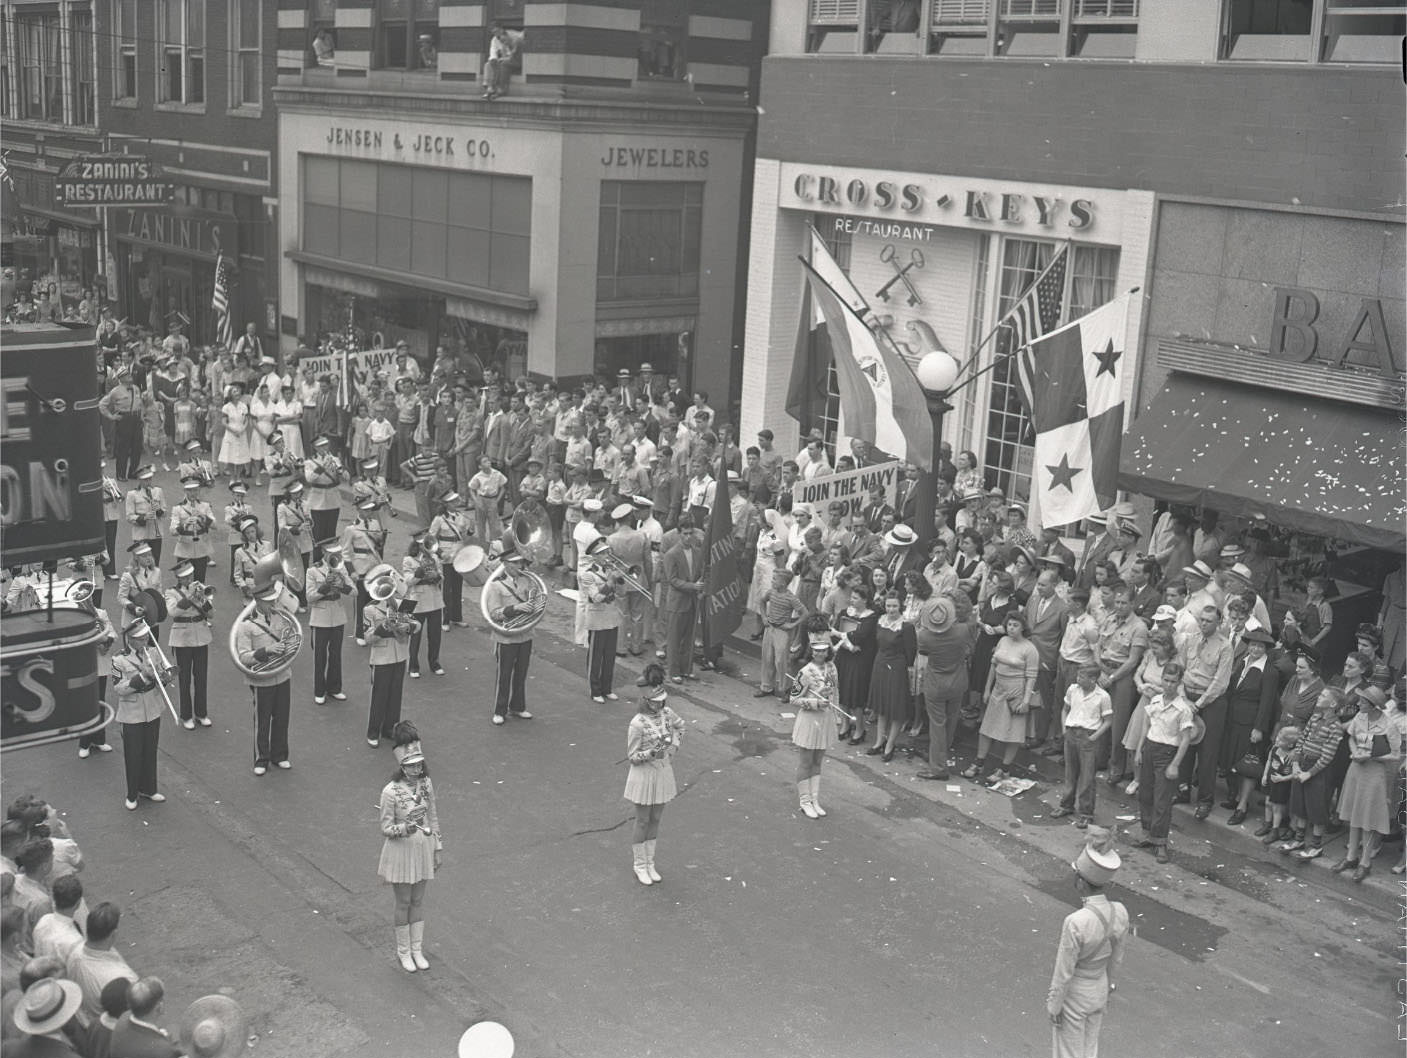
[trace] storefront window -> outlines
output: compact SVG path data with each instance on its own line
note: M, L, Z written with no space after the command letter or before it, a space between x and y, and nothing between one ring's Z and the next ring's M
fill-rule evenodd
M614 379L621 367L637 373L642 363L649 363L656 374L667 376L680 371L680 336L676 332L605 337L597 339L594 369L597 376Z
M998 365L992 372L983 460L987 483L1003 489L1007 496L1026 500L1030 497L1034 438L1020 398L1020 386L1010 348L1012 331L1004 327L991 345ZM1074 246L1061 301L1061 324L1109 301L1113 297L1120 252L1115 248ZM1051 262L1058 247L1053 243L1008 238L1003 244L996 310L999 317L1008 311Z
M530 178L453 172L387 164L325 158L304 159L304 249L311 253L506 293L526 294L528 290L532 184Z
M695 297L698 292L703 184L630 181L604 181L601 186L600 226L598 248L598 301L662 298Z

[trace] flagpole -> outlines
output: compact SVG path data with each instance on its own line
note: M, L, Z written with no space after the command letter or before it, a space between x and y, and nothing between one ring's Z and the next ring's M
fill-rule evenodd
M960 368L959 377L975 362L978 354L996 335L1007 322L1018 306L1022 304L1031 291L1037 287L1060 259L1061 253L1070 251L1072 240L1067 239L1032 283L1022 291L979 344L971 352L968 358ZM989 367L974 377L974 379L991 368Z

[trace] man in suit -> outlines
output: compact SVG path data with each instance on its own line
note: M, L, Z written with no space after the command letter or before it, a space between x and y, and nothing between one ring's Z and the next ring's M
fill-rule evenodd
M1034 728L1031 732L1033 746L1048 739L1051 745L1059 739L1061 703L1054 697L1060 647L1067 615L1067 604L1055 592L1061 578L1055 569L1046 566L1039 574L1034 591L1026 606L1027 637L1036 647L1040 659L1036 687L1042 707L1034 713Z
M915 519L918 481L920 472L916 465L906 463L903 478L897 483L895 507L896 521L912 525Z
M184 1052L172 1040L166 1031L155 1024L155 1019L161 1015L164 996L164 985L157 977L143 977L134 982L129 991L128 1011L119 1018L112 1032L111 1054L132 1058L179 1058Z
M883 542L872 530L864 513L857 512L851 515L850 552L851 566L873 567L881 560L883 553Z
M1062 541L1059 528L1050 527L1042 529L1038 544L1038 558L1051 558L1058 556L1063 562L1057 567L1062 579L1068 582L1073 578L1076 567L1075 555Z
M868 500L861 513L871 533L878 533L882 531L882 525L886 514L894 515L894 508L887 503L883 486L878 484L871 489Z
M510 402L507 397L498 397L496 404L486 416L485 427L485 453L490 459L495 468L506 474L506 460L511 430L511 423L509 418Z
M1098 513L1087 516L1086 521L1089 527L1089 532L1083 552L1076 567L1076 586L1089 590L1093 587L1095 566L1107 559L1117 546L1115 539L1107 530L1108 519L1104 514Z
M883 558L883 564L889 575L890 586L901 586L903 575L911 570L922 570L924 557L917 547L917 534L907 525L899 524L892 527L883 538L886 549Z
M703 572L702 532L696 527L693 517L686 513L679 518L677 542L665 553L662 566L662 577L669 589L662 604L667 626L666 654L669 674L674 684L696 678L692 672L694 630L704 589Z

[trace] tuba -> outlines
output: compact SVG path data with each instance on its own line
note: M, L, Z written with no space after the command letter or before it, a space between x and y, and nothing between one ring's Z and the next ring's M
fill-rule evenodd
M301 648L303 637L302 627L295 616L281 608L277 608L267 615L263 615L265 626L279 641L274 657L248 666L240 659L236 644L238 630L242 622L252 620L258 600L251 600L238 614L231 626L228 641L228 649L235 666L248 677L268 677L281 674L293 664ZM256 595L277 580L285 581L283 591L288 591L288 584L294 573L299 574L301 585L301 569L289 570L287 561L277 552L272 552L259 560L253 571L253 590Z
M544 505L530 499L519 504L513 515L509 531L519 553L536 563L545 563L554 555L553 536L549 517Z
M480 604L482 615L489 626L502 634L524 632L536 626L545 614L548 594L546 584L539 575L523 568L510 573L511 563L503 562L498 565L488 577L480 596ZM525 582L527 589L526 594L520 595L510 586L509 591L518 599L518 604L529 608L527 612L511 617L504 616L501 611L495 611L488 604L489 586L507 577L516 577Z

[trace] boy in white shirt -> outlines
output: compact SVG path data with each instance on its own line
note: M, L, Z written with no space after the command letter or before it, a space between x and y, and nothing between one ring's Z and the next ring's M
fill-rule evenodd
M1101 671L1099 664L1088 662L1080 665L1076 683L1067 689L1062 717L1064 728L1065 787L1059 805L1051 814L1051 818L1061 818L1076 813L1075 827L1085 830L1093 820L1096 788L1095 761L1099 740L1111 726L1113 714L1111 697L1097 682Z

